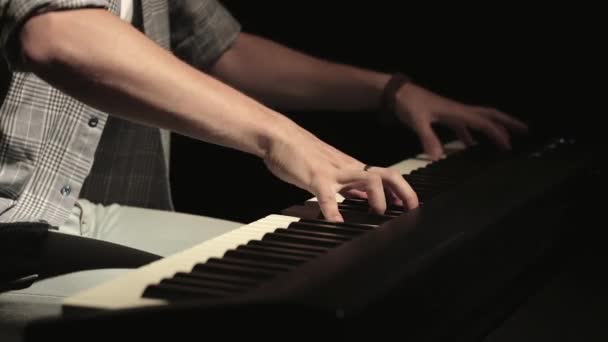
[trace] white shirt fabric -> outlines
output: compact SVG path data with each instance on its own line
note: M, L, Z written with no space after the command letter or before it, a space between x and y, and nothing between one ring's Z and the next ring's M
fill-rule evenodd
M133 18L133 0L121 0L121 4L120 15L121 19L131 23Z

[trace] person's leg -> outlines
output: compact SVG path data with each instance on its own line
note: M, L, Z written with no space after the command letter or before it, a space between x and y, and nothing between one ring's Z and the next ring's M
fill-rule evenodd
M76 235L110 242L142 250L162 256L167 256L244 225L240 223L186 214L114 205L110 206L97 205L85 200L79 200L70 217L59 229L60 233ZM61 304L63 299L128 272L130 269L99 269L70 273L40 281L25 289L0 294L0 341L10 341L9 337L17 336L15 331L19 331L25 323L38 318L57 316L61 314Z
M80 223L81 235L138 249L163 256L168 256L175 253L245 225L245 223L236 222L188 214L114 205L106 206L95 204L85 200L80 200L79 204L82 209L83 218Z

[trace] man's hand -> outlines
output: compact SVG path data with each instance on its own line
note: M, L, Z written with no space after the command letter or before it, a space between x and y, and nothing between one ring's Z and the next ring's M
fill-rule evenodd
M475 144L474 140L469 129L481 131L500 147L506 149L511 147L509 129L518 132L526 132L528 128L524 123L496 109L462 104L435 94L413 83L407 83L397 92L396 97L395 109L400 120L410 126L418 136L426 153L433 159L437 159L444 155L441 142L433 130L431 125L435 123L443 124L451 128L462 142L468 145Z
M379 214L383 214L387 206L385 194L396 204L401 204L411 209L419 205L417 196L411 187L397 171L375 166L364 171L365 164L341 152L320 140L309 132L295 125L287 125L283 126L292 128L284 132L283 138L272 143L264 161L271 172L281 179L310 192L317 197L322 212L325 218L332 221L344 221L337 207L336 194L340 193L346 197L356 197L367 198L372 209Z

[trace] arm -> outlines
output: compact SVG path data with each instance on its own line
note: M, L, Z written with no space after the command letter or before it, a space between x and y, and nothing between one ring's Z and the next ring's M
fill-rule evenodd
M187 136L251 153L263 158L267 166L277 177L309 191L318 197L325 217L341 221L334 195L342 191L360 191L368 197L373 208L380 212L386 209L383 187L387 188L410 207L418 206L417 198L407 183L396 173L380 168L372 172L364 172L362 163L332 148L281 115L179 60L123 21L102 9L83 9L47 13L30 18L19 33L20 44L29 69L51 84L84 103L112 114L153 126L166 128Z
M220 58L211 71L214 76L269 104L285 109L352 111L379 109L382 93L390 75L343 64L330 62L301 53L268 40L242 32L233 47ZM396 100L395 113L402 122L410 126L417 133L426 152L437 159L443 153L441 143L435 134L431 125L436 122L443 123L451 127L462 141L468 144L474 143L468 129L472 128L484 132L498 145L506 149L510 148L510 139L507 128L525 132L525 124L495 109L462 104L437 95L411 82L401 87L395 96Z
M371 110L378 108L382 91L390 75L344 64L336 63L313 57L258 36L245 33L241 33L231 48L215 64L210 71L212 75L270 105L286 110L327 110L348 111Z
M167 128L188 136L248 152L263 157L271 140L276 139L276 130L268 129L273 126L285 124L281 117L257 104L251 99L183 63L155 44L134 28L103 9L81 9L58 12L50 12L30 19L21 31L21 41L28 68L54 86L87 104L112 114L148 125Z

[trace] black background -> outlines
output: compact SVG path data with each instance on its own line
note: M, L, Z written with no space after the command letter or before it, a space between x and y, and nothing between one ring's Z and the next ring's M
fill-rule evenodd
M408 73L420 84L440 94L463 102L493 106L524 120L535 130L585 134L603 134L603 129L599 123L605 112L599 101L603 89L599 50L603 41L596 9L550 5L540 8L512 4L493 7L473 7L437 5L430 8L416 7L409 3L386 1L364 2L267 2L234 0L222 2L242 24L244 31L260 35L321 58L388 72L400 70ZM174 135L172 150L172 177L174 200L178 211L248 222L309 198L309 194L274 178L259 159L245 154ZM422 150L416 138L409 129L380 123L372 113L289 112L285 113L310 130L332 144L367 163L387 166ZM442 138L449 139L449 132L440 131Z

